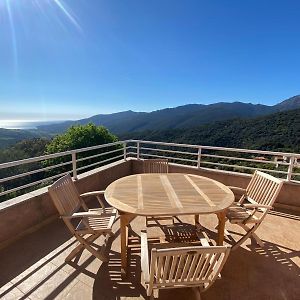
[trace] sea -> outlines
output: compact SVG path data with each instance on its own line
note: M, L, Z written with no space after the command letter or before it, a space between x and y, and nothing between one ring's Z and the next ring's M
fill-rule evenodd
M0 128L11 129L21 129L26 130L37 129L38 126L43 125L48 125L52 124L59 123L63 122L63 120L47 121L40 121L36 120L32 121L16 120L0 120Z

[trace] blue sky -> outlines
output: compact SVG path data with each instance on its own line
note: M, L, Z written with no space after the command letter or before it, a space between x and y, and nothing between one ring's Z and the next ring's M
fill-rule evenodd
M201 103L206 104L221 101L241 101L271 105L300 93L300 1L257 1L253 0L237 1L211 1L118 0L0 0L0 120L17 119L39 120L72 119L103 113L109 113L125 110L148 111L191 103Z

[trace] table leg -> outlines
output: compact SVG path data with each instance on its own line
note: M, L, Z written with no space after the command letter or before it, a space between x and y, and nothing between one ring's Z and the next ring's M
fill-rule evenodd
M200 224L200 216L198 215L194 215L194 217L195 225Z
M218 221L219 219L218 230L218 237L217 244L218 246L222 246L223 245L224 237L225 226L226 216L226 211L222 211L222 212L217 213Z
M127 269L128 263L128 226L130 223L134 218L134 216L129 214L120 213L120 224L121 244L121 276L124 277L126 276Z

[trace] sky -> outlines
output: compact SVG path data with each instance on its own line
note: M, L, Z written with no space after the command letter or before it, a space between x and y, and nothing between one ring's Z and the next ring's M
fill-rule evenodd
M5 0L0 1L0 120L53 120L76 119L102 113L109 113L127 110L149 111L192 103L208 104L222 101L227 102L239 101L272 105L300 93L300 1L252 0L206 0L184 1L170 0Z

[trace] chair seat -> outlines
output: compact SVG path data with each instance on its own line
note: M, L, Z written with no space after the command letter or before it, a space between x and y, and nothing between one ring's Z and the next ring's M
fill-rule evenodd
M235 205L230 206L227 211L226 216L232 224L233 223L242 223L245 221L248 223L256 223L259 219L255 216L251 216L251 214L252 210L250 210L237 204L233 204Z
M76 228L76 232L81 233L91 233L100 231L103 232L111 232L112 226L115 220L117 215L117 211L116 209L112 207L107 207L109 208L105 208L105 213L102 208L98 209L89 209L88 212L94 212L101 213L101 216L97 217L87 217L82 219L78 224Z
M148 226L146 230L148 238L153 241L158 239L160 243L177 244L185 244L190 245L194 244L213 245L207 234L200 229L196 226L191 224L185 223L166 224L156 223L158 224Z

